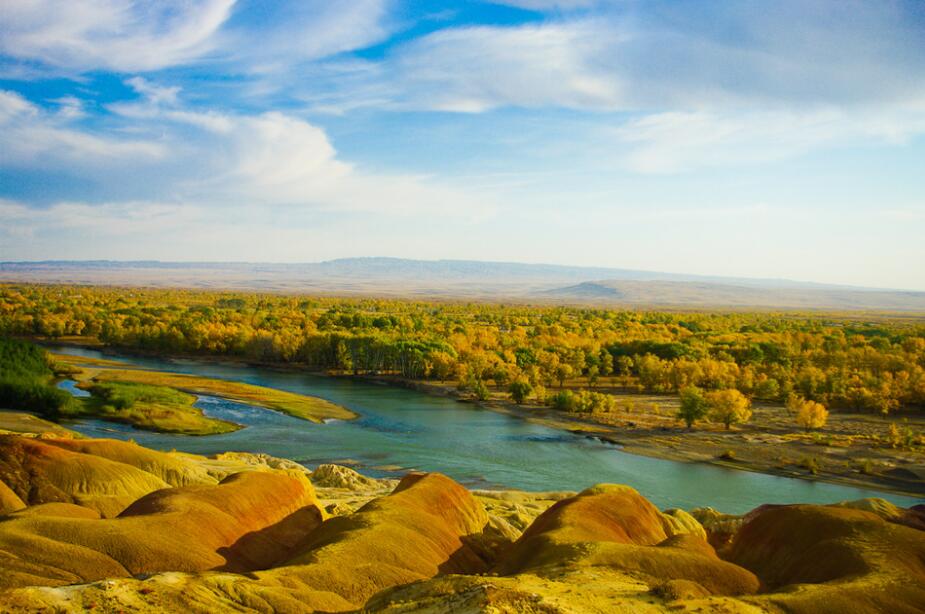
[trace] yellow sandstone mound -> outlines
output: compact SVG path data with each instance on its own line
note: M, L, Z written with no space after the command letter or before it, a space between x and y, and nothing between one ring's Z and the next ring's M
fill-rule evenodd
M71 451L104 458L135 467L156 476L171 486L184 486L192 484L215 484L219 481L210 475L200 464L184 460L175 456L143 447L131 442L107 439L47 439L43 442Z
M370 479L342 466L324 465L312 472L295 463L258 454L226 453L209 459L191 454L153 452L127 442L0 437L0 612L117 612L485 612L519 614L630 612L825 613L921 612L925 603L925 531L919 530L923 512L872 499L835 505L764 506L738 517L709 510L660 510L627 486L600 485L578 493L471 492L441 474L409 474L387 495L394 481ZM112 517L113 509L132 492L143 492ZM325 519L324 507L340 506L335 517Z
M321 464L311 475L311 479L313 484L320 487L344 489L353 491L367 489L375 487L378 482L361 474L350 468L333 464Z
M4 560L0 588L37 584L50 586L163 571L193 571L215 569L242 571L265 568L289 556L296 545L322 521L322 511L315 505L313 488L304 477L279 473L249 472L231 476L216 486L191 486L157 491L139 499L115 519L98 519L90 509L61 503L38 506L11 514L0 526L0 555Z
M51 502L69 502L93 508L108 518L117 515L128 505L143 495L170 485L159 477L136 467L102 457L69 450L49 442L69 440L37 439L11 435L0 436L0 479L26 503L30 505Z
M392 494L370 502L352 515L332 518L315 531L304 545L303 553L262 576L286 583L296 580L312 590L337 594L359 607L371 596L384 588L431 577L439 573L473 573L485 571L487 567L474 546L489 521L483 509L465 488L441 474L410 474L401 481Z
M601 485L586 490L574 497L559 501L536 519L495 568L502 576L526 572L556 574L560 569L588 566L605 566L645 579L653 586L670 581L684 580L698 585L697 590L705 595L742 595L756 592L759 586L754 574L720 559L698 531L691 532L674 517L667 517L633 489L627 486ZM687 524L694 519L684 518Z
M888 521L925 531L925 508L919 505L909 509L901 508L881 498L867 498L854 501L842 502L838 506L869 511Z
M0 481L0 515L9 513L24 508L25 504L20 497L1 480Z
M360 608L371 596L384 589L445 573L479 573L487 567L470 543L477 541L488 520L483 509L466 489L441 474L413 474L403 479L393 493L371 502L352 515L327 520L298 545L299 554L272 569L242 576L228 573L164 573L142 581L125 579L59 589L52 593L29 588L0 593L0 605L11 611L24 611L37 605L77 612L90 605L105 611L125 610L206 612L228 610L274 612L351 611ZM258 478L265 474L255 473L239 475Z
M770 595L763 595L759 602L793 613L834 612L868 613L887 612L894 614L922 612L925 607L925 532L890 522L871 512L840 506L795 505L791 506L766 506L750 513L728 549L727 559L755 572Z

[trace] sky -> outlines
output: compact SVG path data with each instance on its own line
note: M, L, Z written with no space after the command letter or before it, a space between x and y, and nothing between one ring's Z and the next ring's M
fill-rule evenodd
M531 0L440 2L421 0L158 0L0 0L0 261L62 259L301 262L360 256L469 259L602 266L698 274L783 278L925 291L925 3L920 0Z

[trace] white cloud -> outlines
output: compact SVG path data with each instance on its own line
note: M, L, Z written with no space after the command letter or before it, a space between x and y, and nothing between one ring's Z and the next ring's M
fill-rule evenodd
M71 128L67 122L77 117L72 111L56 114L48 113L14 92L0 90L0 128L3 132L4 145L0 150L0 164L15 166L61 162L78 167L101 160L111 163L128 159L154 159L163 156L165 151L161 144L150 141L99 136Z
M162 104L172 105L178 103L178 96L181 89L179 86L159 86L139 76L135 76L126 80L125 83L150 102L155 105Z
M593 22L569 23L514 27L477 27L450 29L436 32L406 45L391 59L385 75L397 83L399 106L449 111L478 112L502 106L540 107L553 106L598 109L608 109L620 104L624 92L619 78L595 66L595 58L605 53L614 33L603 30Z
M494 0L494 4L506 5L525 9L538 11L557 10L573 10L593 7L598 5L607 4L608 0ZM615 4L621 0L609 0L609 2Z
M324 131L301 119L277 112L270 112L254 116L237 116L227 118L233 127L229 132L218 134L203 142L203 148L216 152L207 163L213 170L205 180L198 178L183 182L183 189L200 202L247 203L266 205L281 205L331 211L363 211L394 215L421 213L470 219L490 215L494 204L490 199L478 197L467 189L411 174L368 173L340 159Z
M313 60L368 46L385 38L390 32L388 10L393 3L389 0L300 0L296 2L256 2L252 8L259 13L259 30L255 31L243 18L239 24L233 22L219 36L223 57L247 66L250 71L261 73L276 73L308 60Z
M318 101L318 88L330 92L323 104L330 108L355 108L357 100L403 109L478 112L503 107L555 107L595 111L699 111L748 107L785 108L893 104L925 96L925 83L919 77L925 70L925 46L910 3L878 3L818 1L781 0L768 10L726 2L707 2L705 7L673 2L654 11L649 3L526 0L509 3L534 8L573 8L594 6L592 11L562 14L541 22L509 26L450 27L398 45L380 62L339 62L311 70L304 98Z
M833 108L806 112L766 111L727 113L705 112L672 112L648 115L628 122L615 131L618 141L630 146L623 162L632 170L645 173L667 173L687 171L705 167L732 166L783 159L816 149L859 142L901 143L915 134L925 132L925 108L892 108L888 111L849 111Z
M45 67L78 73L100 69L121 72L144 72L204 61L233 66L253 74L284 73L295 64L367 46L385 37L390 30L388 23L389 0L300 0L296 2L265 2L242 0L160 0L156 2L133 0L5 0L0 6L0 54L27 62L37 62ZM27 76L35 67L7 67L3 69L11 75Z
M334 211L361 211L403 215L422 212L435 215L471 218L490 214L492 202L464 188L413 174L365 172L340 158L324 130L300 118L278 112L239 114L185 107L174 88L141 80L132 80L144 99L109 106L114 115L93 130L68 122L64 116L47 112L14 93L0 91L0 126L11 143L0 155L0 164L52 173L57 170L97 183L104 193L118 193L120 199L149 202L166 194L174 201L204 207L219 207L248 205ZM129 182L112 182L114 168L133 179ZM121 135L128 130L136 137L128 139Z
M78 120L87 116L84 107L84 102L76 97L72 96L66 96L48 101L58 105L57 114L64 120L69 121Z
M124 81L141 96L141 100L113 103L106 105L106 109L119 116L135 120L153 120L165 119L179 123L192 125L212 132L221 133L229 132L232 128L231 118L226 114L212 110L202 111L183 110L179 96L181 88L177 86L162 86L137 76Z
M100 68L121 71L152 70L190 61L211 49L210 38L227 19L235 0L161 0L157 2L139 2L131 0L92 0L77 2L70 0L5 0L0 11L2 30L0 37L0 52L13 57L41 62L51 66L81 71Z

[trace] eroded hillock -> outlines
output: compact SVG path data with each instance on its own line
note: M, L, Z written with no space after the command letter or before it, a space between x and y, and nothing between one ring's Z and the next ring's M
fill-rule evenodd
M14 437L0 442L0 605L0 611L273 612L484 612L527 614L622 612L833 613L921 612L925 603L925 532L919 529L922 510L902 509L877 498L837 505L764 506L738 517L709 510L658 510L638 492L626 486L600 485L578 493L479 492L477 496L442 474L409 474L398 483L368 478L343 467L323 466L313 473L289 461L248 453L229 453L208 459L193 455L155 452L130 444L100 440L44 440ZM125 496L125 480L140 473L162 486L135 499L114 518L100 517L106 506L81 492ZM326 519L322 507L337 506L337 515Z
M441 474L410 474L404 478L390 495L372 501L353 514L330 519L311 535L301 554L286 562L284 566L264 573L263 577L286 583L296 581L315 591L329 592L344 596L358 607L378 591L391 586L431 577L440 573L474 573L486 571L488 567L475 546L489 521L482 507L465 488Z
M103 458L135 467L156 476L171 486L184 486L192 484L216 484L219 480L209 475L206 469L199 464L165 453L149 449L130 442L108 439L75 439L60 438L42 440L47 444L52 445L71 451Z
M925 532L885 520L872 512L840 506L794 505L790 506L769 506L753 511L733 539L727 553L728 560L756 572L769 594L762 597L761 602L795 613L830 612L891 612L895 614L921 612L925 606Z
M703 530L692 518L685 516L683 522L675 516L662 513L632 488L626 486L602 485L586 490L576 496L558 502L537 518L499 563L496 570L502 575L511 575L528 571L542 575L556 575L563 569L591 566L606 567L647 579L653 586L663 582L682 581L698 585L695 592L705 595L740 595L758 592L758 581L752 573L720 559L703 537Z
M0 481L0 515L9 513L24 508L25 504L20 497L1 480Z
M71 504L55 503L36 506L11 514L0 526L0 550L5 560L0 587L15 587L36 584L51 586L164 571L196 571L214 569L242 571L264 568L286 557L297 543L322 522L322 513L315 504L313 488L304 477L279 473L250 472L233 475L217 486L190 486L156 491L138 500L115 519L100 519L91 509Z
M52 502L68 502L89 507L108 517L115 516L136 499L156 490L169 487L160 477L136 467L102 457L71 450L53 444L51 439L36 439L12 435L0 436L0 478L24 502L30 505Z
M13 611L41 603L54 608L79 609L89 604L114 610L131 608L152 611L210 611L233 609L272 612L347 611L357 610L374 594L386 588L446 573L479 573L488 568L471 543L478 540L488 520L481 506L466 489L441 474L413 474L405 477L391 494L371 502L352 515L330 519L312 532L297 548L299 553L272 569L243 576L225 573L183 574L158 574L144 581L125 579L62 590L51 595L30 589L12 590L0 595L0 602Z

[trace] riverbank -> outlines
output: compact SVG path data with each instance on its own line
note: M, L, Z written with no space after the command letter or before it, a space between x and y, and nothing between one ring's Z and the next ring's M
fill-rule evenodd
M632 394L600 386L597 391L613 393L622 409L617 412L592 416L566 413L536 404L517 405L496 391L484 402L465 397L452 382L409 381L387 376L343 376L413 389L423 393L451 398L546 426L601 440L618 446L627 453L674 461L701 463L731 469L866 488L916 497L925 496L925 455L921 451L885 447L891 421L880 416L831 412L827 427L808 433L787 425L792 419L785 407L764 404L754 407L751 422L728 430L717 424L700 424L688 431L676 418L677 398L660 395ZM904 427L925 432L925 417L906 417Z
M568 414L537 405L516 405L496 391L481 407L553 428L603 440L620 446L624 452L647 457L704 464L758 473L874 489L899 494L921 497L925 491L922 453L917 451L890 448L886 443L891 421L880 416L832 413L827 427L815 433L798 432L785 408L761 405L756 406L752 422L726 431L717 425L699 424L689 432L675 419L677 398L660 395L638 395L600 385L597 390L614 394L619 400L617 412L594 416ZM387 376L333 374L311 370L302 365L263 364L232 357L176 356L172 358L255 366L281 372L308 373L414 389L424 393L474 403L462 397L453 382L409 381ZM144 352L120 352L92 345L93 350L104 350L112 355L164 357ZM921 418L911 417L905 427L921 432L925 423Z

